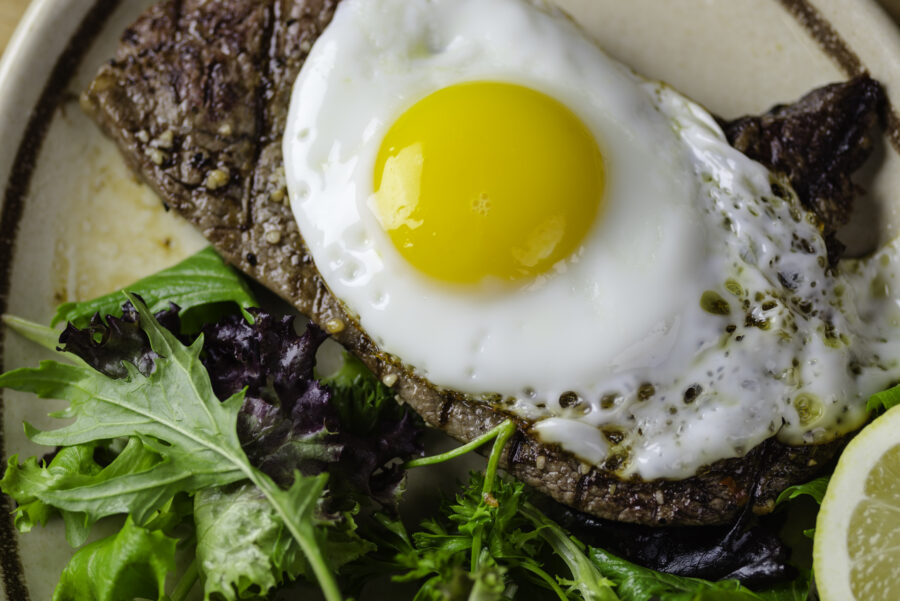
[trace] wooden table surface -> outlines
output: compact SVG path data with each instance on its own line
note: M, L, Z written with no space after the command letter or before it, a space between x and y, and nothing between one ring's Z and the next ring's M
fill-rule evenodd
M31 0L0 0L0 55L5 49L9 39L13 32L15 27L25 10ZM900 24L900 0L877 0L882 3L892 15L896 21Z

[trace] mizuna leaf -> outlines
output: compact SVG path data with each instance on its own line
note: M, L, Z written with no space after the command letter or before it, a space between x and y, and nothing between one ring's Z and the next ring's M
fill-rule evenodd
M35 442L49 446L81 444L121 437L137 437L143 450L155 453L160 459L153 465L141 464L142 470L135 471L130 454L113 462L111 476L58 490L45 491L42 500L67 511L84 512L94 519L118 513L132 513L139 524L178 491L190 492L214 485L222 485L245 478L249 467L236 435L236 416L243 397L239 393L221 404L213 393L209 378L199 359L202 337L189 347L184 347L152 318L144 304L132 296L132 301L140 312L141 325L158 357L155 371L145 378L132 364L123 363L128 375L120 379L112 379L90 368L45 361L37 369L20 369L0 376L0 386L33 392L42 397L68 400L71 406L56 416L76 419L72 424L56 430L40 432L26 424L26 432Z

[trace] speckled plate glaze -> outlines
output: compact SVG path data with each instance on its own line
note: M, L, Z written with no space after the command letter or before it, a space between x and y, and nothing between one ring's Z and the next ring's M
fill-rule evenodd
M114 148L81 112L77 98L100 64L114 53L119 33L151 2L147 0L36 0L27 12L0 65L0 178L5 191L0 208L0 313L10 313L45 322L58 302L96 296L174 263L205 245L200 236L164 208L156 197L130 175ZM893 237L900 229L900 35L890 15L870 0L557 0L613 55L649 77L666 81L724 117L762 111L773 104L793 100L813 87L867 70L886 84L893 104L886 131L860 180L868 191L845 237L860 252ZM10 601L49 600L61 569L71 554L59 522L20 538L13 527L10 500L0 495L0 598ZM24 396L2 390L0 398L0 461L18 453L24 456L45 452L23 437L22 420L48 427L46 414L53 404L31 402ZM0 331L0 365L4 371L37 362L41 353L24 341ZM900 0L882 0L893 15L900 15Z

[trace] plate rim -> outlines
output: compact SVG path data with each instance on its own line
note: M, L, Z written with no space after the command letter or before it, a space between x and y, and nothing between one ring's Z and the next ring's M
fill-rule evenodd
M0 315L8 309L12 267L15 257L16 239L35 164L53 116L95 33L120 4L122 0L76 0L82 10L73 32L63 43L62 48L52 61L46 77L30 94L16 85L27 76L29 67L44 50L42 42L52 31L62 17L58 0L35 0L29 5L0 62L0 90L8 91L0 96L0 136L15 140L4 153L5 164L0 164L4 191L0 199ZM19 534L15 528L10 497L0 494L0 576L6 601L31 601L18 542ZM5 447L4 396L0 389L0 465L5 466L8 460ZM0 331L0 367L4 362L6 333ZM16 104L29 94L33 99L24 109ZM6 130L18 128L18 134ZM21 113L19 120L13 117Z
M0 103L0 139L15 140L0 155L0 178L4 191L0 199L0 315L8 309L12 267L15 257L17 232L35 163L56 108L93 38L114 11L122 5L122 0L32 0L0 60ZM871 0L769 0L778 4L793 17L846 77L851 77L867 71L865 63L853 46L852 32L843 31L827 18L825 13L853 12L854 20L889 43L882 49L885 57L893 55L897 60L885 62L892 68L885 83L888 87L887 137L894 152L900 153L900 29L882 6ZM14 526L9 497L0 494L0 574L6 601L29 601L30 597L18 544L18 533ZM77 10L80 19L59 53L53 56L45 79L26 91L19 86L38 56L47 54L43 43L47 36L60 34L55 29L61 18L72 19L71 14ZM0 466L5 466L7 460L4 436L3 393L0 389ZM0 331L0 368L4 363L5 335ZM22 96L31 96L33 100L22 105Z

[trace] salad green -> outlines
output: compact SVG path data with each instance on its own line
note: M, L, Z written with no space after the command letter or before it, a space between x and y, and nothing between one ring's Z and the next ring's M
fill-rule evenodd
M244 281L227 265L212 247L208 247L173 267L139 280L127 287L130 292L141 296L151 311L156 312L168 308L171 302L179 306L179 313L187 329L199 329L195 326L214 321L221 304L236 303L242 310L257 306L256 300ZM49 325L70 322L79 327L85 327L96 313L102 316L118 313L122 302L122 294L118 291L87 301L62 303L57 309Z
M78 549L60 577L54 600L184 599L202 589L203 599L254 599L300 578L317 582L327 601L358 595L374 576L391 575L398 582L416 583L415 600L496 600L518 598L613 601L780 601L806 599L811 576L801 571L796 580L765 592L754 592L733 580L716 582L656 572L579 541L541 508L541 500L498 472L501 453L516 427L507 420L477 440L440 455L422 458L421 423L362 364L348 356L338 372L324 379L314 373L315 353L325 336L312 325L301 337L293 331L293 317L277 317L259 310L245 282L208 249L177 266L130 286L126 293L61 307L53 322L68 321L65 332L6 316L9 327L57 353L59 359L0 375L0 385L70 402L57 416L71 421L57 430L41 431L25 424L30 439L58 449L44 459L10 457L0 488L16 502L15 525L23 533L58 516L65 522L67 541ZM488 444L493 444L484 473L473 473L455 497L411 533L401 517L407 471L450 460ZM93 524L112 515L124 520L117 533L86 545ZM783 502L805 493L820 498L822 480L784 491Z

